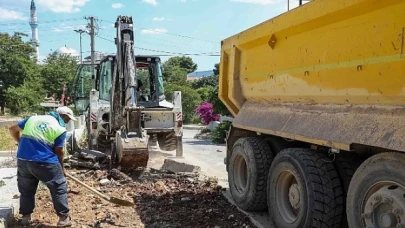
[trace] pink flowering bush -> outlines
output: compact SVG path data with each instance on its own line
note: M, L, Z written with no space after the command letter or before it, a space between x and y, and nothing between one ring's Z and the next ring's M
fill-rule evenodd
M205 124L209 124L212 121L218 121L220 117L220 115L218 114L214 114L213 106L212 104L207 102L204 102L198 106L194 111L195 113L199 115L202 120L203 120Z

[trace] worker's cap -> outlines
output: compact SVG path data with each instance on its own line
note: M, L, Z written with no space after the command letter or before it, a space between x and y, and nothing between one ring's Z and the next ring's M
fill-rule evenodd
M74 116L73 111L69 108L65 106L64 106L57 108L56 111L59 115L67 115L71 120L75 121L77 120Z

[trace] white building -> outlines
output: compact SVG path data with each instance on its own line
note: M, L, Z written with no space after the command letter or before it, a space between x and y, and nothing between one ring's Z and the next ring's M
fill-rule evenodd
M59 48L52 53L55 55L69 55L76 58L77 61L80 62L80 56L79 52L72 48L71 48L64 46Z

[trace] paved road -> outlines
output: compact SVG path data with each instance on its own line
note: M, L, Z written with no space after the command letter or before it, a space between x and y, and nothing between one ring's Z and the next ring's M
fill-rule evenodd
M186 160L194 162L200 166L203 172L209 174L210 176L214 176L218 177L222 181L227 181L227 176L226 167L224 163L224 159L226 156L226 149L225 145L217 145L210 142L210 140L204 140L194 139L194 136L200 131L196 130L184 130L183 141L183 154Z

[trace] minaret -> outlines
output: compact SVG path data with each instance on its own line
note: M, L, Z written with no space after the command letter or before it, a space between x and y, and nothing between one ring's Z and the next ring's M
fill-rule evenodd
M39 60L39 48L38 29L38 23L36 11L36 6L34 0L31 1L30 12L30 21L29 23L31 27L32 31L32 42L34 42L33 46L36 50L36 57L38 62Z

